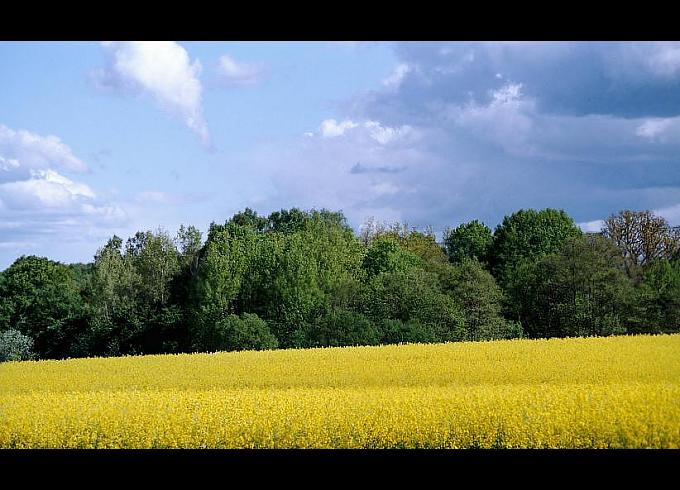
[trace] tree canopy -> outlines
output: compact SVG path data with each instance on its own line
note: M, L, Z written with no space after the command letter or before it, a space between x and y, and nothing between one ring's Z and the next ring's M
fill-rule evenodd
M505 217L494 232L475 219L446 232L441 246L430 228L421 231L400 223L388 225L370 221L355 235L341 211L282 209L264 217L248 207L226 221L210 225L205 241L198 228L182 225L174 237L162 229L141 231L124 240L114 235L97 251L91 263L66 265L43 257L22 256L0 274L0 360L206 351L379 344L383 343L473 341L507 338L600 335L680 331L680 263L676 232L666 221L648 212L623 211L607 220L602 234L584 234L562 209L520 210Z

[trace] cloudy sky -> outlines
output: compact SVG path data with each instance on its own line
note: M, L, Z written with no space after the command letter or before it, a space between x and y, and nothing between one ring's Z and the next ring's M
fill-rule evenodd
M477 218L494 228L503 216L521 208L563 208L585 229L599 229L600 220L623 208L653 210L678 226L680 217L680 43L396 42L142 42L138 43L0 42L0 269L23 254L41 255L65 262L88 261L113 233L125 238L139 230L163 228L174 234L180 224L194 224L205 232L211 221L221 222L248 205L263 214L291 206L342 210L356 230L368 217L441 230Z

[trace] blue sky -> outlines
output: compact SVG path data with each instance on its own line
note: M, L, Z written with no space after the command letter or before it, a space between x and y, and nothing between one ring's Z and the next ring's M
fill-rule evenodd
M176 42L160 43L0 42L0 267L6 267L21 254L35 254L66 262L88 261L113 233L125 238L140 230L162 227L174 234L180 224L193 224L205 231L211 221L221 222L248 205L264 214L283 207L342 209L356 230L369 217L442 230L476 218L493 227L506 215L520 208L563 207L585 229L598 229L602 219L623 208L652 210L680 225L680 43L434 42Z

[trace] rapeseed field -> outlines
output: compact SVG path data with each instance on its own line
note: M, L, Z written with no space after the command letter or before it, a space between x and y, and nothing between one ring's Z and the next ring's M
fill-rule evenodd
M661 335L405 345L171 355L0 363L0 448L678 448L680 444L680 335Z

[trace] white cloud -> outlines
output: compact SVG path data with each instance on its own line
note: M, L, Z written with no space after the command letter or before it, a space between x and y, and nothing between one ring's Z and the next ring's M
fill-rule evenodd
M210 146L210 135L203 115L202 98L202 85L198 78L202 67L198 59L192 62L186 50L177 43L169 41L138 41L136 42L107 42L102 44L108 56L109 65L107 69L98 71L97 82L102 85L118 89L129 89L147 93L153 96L162 108L181 118L188 127L198 135L204 145Z
M348 130L354 128L358 126L358 124L348 119L343 121L339 123L334 119L328 119L321 122L321 135L325 138L332 138L340 136L344 134Z
M408 73L412 71L413 69L409 64L405 63L401 63L396 66L391 74L386 78L382 82L386 87L395 89L399 87L404 79Z
M652 72L658 76L671 78L680 73L680 43L674 42L659 42L651 45L651 51L645 59L647 64Z
M260 82L263 78L265 72L264 65L257 63L250 63L238 62L232 57L228 55L224 55L219 58L217 69L220 79L224 82L231 85L254 85Z
M367 120L360 123L347 119L339 123L334 119L328 119L321 122L320 133L323 138L335 138L345 135L348 131L361 129L369 137L382 145L386 145L409 135L415 134L414 130L411 126L405 125L398 127L383 126L380 122L372 120ZM305 133L305 136L309 137L313 136L313 133Z
M26 130L14 130L0 123L0 172L0 181L10 179L16 176L15 172L22 172L25 177L30 169L38 169L57 166L69 171L83 172L87 170L87 165L74 155L70 147L66 145L55 135L41 136Z
M388 182L382 182L371 185L371 188L377 196L397 194L400 190L400 187L392 183Z
M653 211L656 214L663 217L668 221L670 225L675 226L680 225L680 203L674 205L658 209Z
M383 145L387 144L411 133L414 129L407 125L396 128L387 126L383 126L378 122L369 120L364 123L364 127L368 129L371 137Z
M604 224L604 220L596 220L577 224L581 229L582 231L587 232L600 232Z
M74 182L52 170L31 170L32 177L27 180L4 183L0 185L0 196L7 207L13 209L24 209L31 208L36 209L45 208L66 208L84 199L92 199L96 197L94 193L87 185Z
M444 108L444 117L452 121L460 129L466 130L476 139L493 143L500 145L508 154L527 156L533 155L536 150L531 141L535 126L534 120L535 114L535 106L533 101L523 96L521 91L522 85L509 83L499 89L488 92L490 101L487 105L471 102L465 105L451 104Z
M636 135L647 139L651 141L664 141L667 131L673 126L674 118L652 118L645 121L636 128Z
M20 165L18 160L16 159L7 159L1 156L0 157L0 170L9 171L12 169L18 168Z
M514 84L510 83L497 90L491 92L491 96L494 101L492 105L498 105L511 103L520 99L522 95L521 92L522 84Z
M206 196L199 194L189 194L171 193L160 191L151 190L141 192L136 195L135 200L137 203L144 204L178 205L203 199Z

